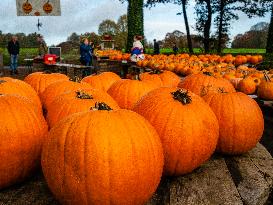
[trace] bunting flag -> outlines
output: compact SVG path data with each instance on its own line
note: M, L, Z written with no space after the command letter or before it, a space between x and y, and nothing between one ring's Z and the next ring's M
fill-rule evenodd
M16 0L17 10L17 16L59 16L61 15L61 11L60 0Z

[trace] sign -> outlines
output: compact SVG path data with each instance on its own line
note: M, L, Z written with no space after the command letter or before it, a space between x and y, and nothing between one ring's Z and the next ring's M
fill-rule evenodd
M17 16L59 16L61 15L61 11L60 0L16 0L17 12Z
M60 57L61 55L61 47L49 47L48 49L48 53L51 54L55 54L55 55Z

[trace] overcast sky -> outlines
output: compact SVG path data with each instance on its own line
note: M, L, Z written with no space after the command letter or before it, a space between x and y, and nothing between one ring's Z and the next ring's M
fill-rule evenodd
M40 32L45 36L46 42L50 45L59 43L65 40L73 32L81 33L88 32L97 32L99 23L107 18L117 20L119 16L125 14L127 10L127 4L122 4L117 0L61 0L62 17L39 17L41 22L44 24ZM176 13L181 11L179 6L170 4L162 5L161 4L156 7L151 9L145 9L145 35L149 41L154 38L163 39L166 33L178 30L185 32L184 22L182 16L177 16ZM21 32L28 33L37 32L36 24L37 24L38 17L16 17L16 0L0 0L0 30L5 33L9 32L14 33ZM270 18L269 13L263 18L258 18L248 19L246 15L240 13L240 20L232 23L231 35L234 36L239 33L243 33L249 30L252 25L262 21L269 22ZM193 5L194 0L190 0L190 4L188 8L189 21L192 28L195 24L194 3ZM193 27L191 31L194 33Z

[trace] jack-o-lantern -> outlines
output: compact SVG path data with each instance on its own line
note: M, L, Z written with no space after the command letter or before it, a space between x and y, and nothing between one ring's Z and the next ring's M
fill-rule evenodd
M28 2L28 0L22 5L22 7L23 11L27 14L31 13L32 9L32 5Z
M44 12L48 14L52 12L53 8L53 7L49 2L48 0L48 2L44 4L43 8Z

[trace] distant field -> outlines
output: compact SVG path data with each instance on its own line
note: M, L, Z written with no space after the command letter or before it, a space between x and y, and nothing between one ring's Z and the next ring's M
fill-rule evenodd
M232 49L228 48L223 50L223 53L226 54L230 53L235 55L240 54L265 54L266 50L264 49L244 49L246 48L238 49ZM20 52L19 59L19 65L24 65L25 63L23 60L26 58L32 58L38 55L38 49L36 48L22 48ZM73 50L70 53L62 55L62 59L63 57L66 62L72 61L75 62L79 61L79 53ZM9 65L10 60L9 55L6 48L0 48L0 54L3 54L4 64L5 65ZM170 54L173 52L172 49L168 48L164 48L159 51L164 54ZM198 54L202 54L202 50L198 48L194 48L194 53ZM150 49L146 49L146 53L152 54L154 50ZM188 52L188 50L186 49L180 49L179 52L182 53Z

